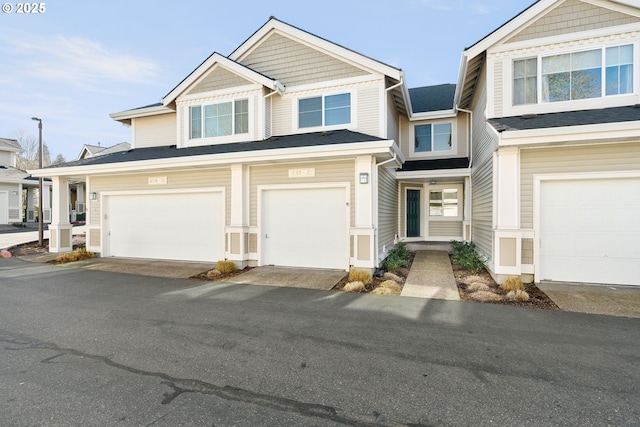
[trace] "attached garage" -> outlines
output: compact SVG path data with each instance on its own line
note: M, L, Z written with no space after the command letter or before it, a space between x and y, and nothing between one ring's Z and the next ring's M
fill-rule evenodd
M261 202L260 224L261 242L261 265L268 265L338 269L347 269L349 265L348 247L349 243L349 231L348 226L349 212L347 188L343 187L317 188L264 189L260 192Z
M172 193L121 194L105 195L105 256L136 258L163 259L213 262L224 258L224 222L225 214L223 193L214 191L183 191Z
M539 280L611 284L640 285L638 270L640 263L640 177L629 178L552 180L540 181L539 228L540 233Z

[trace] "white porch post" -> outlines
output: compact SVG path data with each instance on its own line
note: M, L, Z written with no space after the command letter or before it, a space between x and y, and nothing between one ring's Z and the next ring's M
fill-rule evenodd
M377 177L375 170L375 157L366 154L366 156L356 156L355 169L355 227L351 228L350 234L352 255L351 259L351 263L354 267L371 268L376 267L374 218L374 181Z
M468 175L464 179L464 194L463 227L463 240L470 241L471 239L471 199L471 179Z
M43 187L43 207L42 207L44 223L48 224L51 223L52 216L51 209L52 204L51 201L52 197L51 196L51 186L45 184Z
M26 195L26 222L31 223L35 222L34 196L33 187L27 187L26 190L27 194Z
M53 177L53 209L52 222L49 226L50 235L49 242L49 251L54 253L72 251L72 227L69 221L69 181L67 177Z
M248 242L249 233L248 206L248 194L249 170L246 165L238 164L231 165L231 196L230 223L225 229L226 247L225 255L228 260L234 261L239 268L243 268L247 266L249 257Z
M497 196L495 200L495 244L495 272L498 276L521 275L521 247L522 237L520 227L520 155L518 147L501 147L496 156L497 178L496 182Z

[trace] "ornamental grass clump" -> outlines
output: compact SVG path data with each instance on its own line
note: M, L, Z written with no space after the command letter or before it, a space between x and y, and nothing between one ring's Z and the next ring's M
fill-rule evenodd
M351 281L353 282L349 282L343 287L343 291L348 292L362 292L365 288L365 286L363 282L359 281Z
M366 285L372 283L372 275L370 271L364 269L360 269L352 267L349 273L349 279L348 277L349 282L361 282Z
M530 297L528 293L526 291L522 290L511 290L513 291L509 291L506 297L511 300L521 301L526 302L524 301L529 301Z
M503 283L500 285L501 289L505 290L506 291L513 291L524 290L524 286L522 281L520 277L513 276L506 279L505 279Z
M61 263L73 262L82 260L86 259L90 259L94 257L94 254L86 249L86 247L82 247L75 250L71 252L59 255L55 259L56 262Z
M233 261L221 261L223 260L216 262L215 270L217 270L222 274L234 272L238 269Z

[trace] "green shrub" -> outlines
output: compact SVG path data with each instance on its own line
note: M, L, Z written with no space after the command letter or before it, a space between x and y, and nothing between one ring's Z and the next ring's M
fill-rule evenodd
M476 250L475 244L472 242L460 242L453 240L449 243L451 243L453 253L454 263L460 265L470 271L475 272L481 271L484 267L484 263L481 257Z
M408 249L405 243L399 241L389 252L386 258L382 263L382 268L388 271L391 271L408 264L411 258L411 253Z

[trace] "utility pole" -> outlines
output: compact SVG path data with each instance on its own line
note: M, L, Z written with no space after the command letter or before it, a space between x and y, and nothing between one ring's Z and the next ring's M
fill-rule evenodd
M39 195L38 214L39 247L44 246L43 239L44 234L43 221L43 178L39 176ZM39 169L42 169L43 165L43 153L42 130L42 121L40 118L32 117L32 120L38 121L39 137Z

